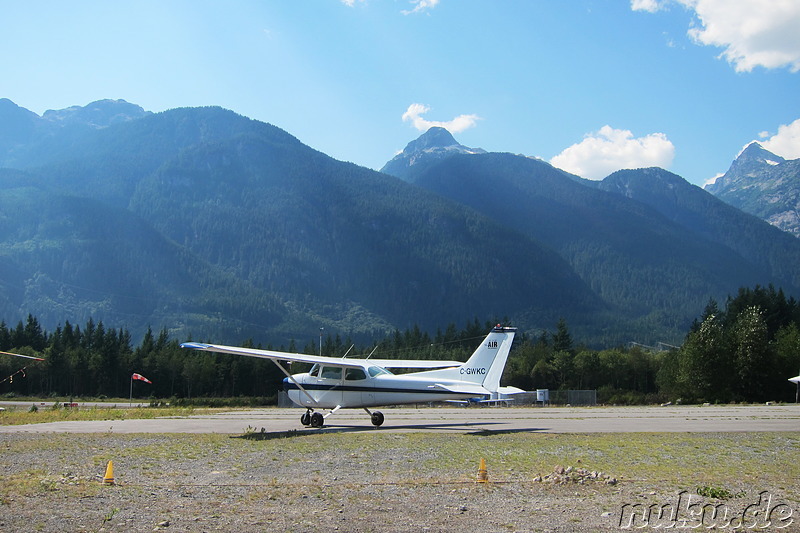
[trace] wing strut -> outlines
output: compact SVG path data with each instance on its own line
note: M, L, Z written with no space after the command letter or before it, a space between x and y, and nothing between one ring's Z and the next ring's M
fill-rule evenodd
M318 405L318 403L306 390L285 368L281 365L277 359L272 360L281 371L288 377L288 379L294 383L302 393L306 395L313 404Z
M337 405L333 410L323 416L326 418L335 413L343 407L341 405Z

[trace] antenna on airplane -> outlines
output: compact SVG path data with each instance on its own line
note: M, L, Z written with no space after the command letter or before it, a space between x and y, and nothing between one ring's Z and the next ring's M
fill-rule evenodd
M376 345L375 347L366 358L367 359L369 359L375 352L379 346L380 345Z
M343 359L346 358L350 351L353 349L354 345L355 344L351 344L351 345L342 357Z

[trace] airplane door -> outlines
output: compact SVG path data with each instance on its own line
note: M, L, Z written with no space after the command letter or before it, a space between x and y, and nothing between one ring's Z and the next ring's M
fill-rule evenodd
M342 404L342 389L343 369L339 367L322 366L314 384L314 396L316 397L320 407L325 408L332 408Z
M370 393L368 389L371 391L370 383L365 372L362 368L346 368L345 375L343 397L343 406L363 406Z

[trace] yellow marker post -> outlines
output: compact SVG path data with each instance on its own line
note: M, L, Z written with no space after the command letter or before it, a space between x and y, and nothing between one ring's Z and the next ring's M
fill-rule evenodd
M103 480L103 484L111 485L115 484L113 469L113 461L109 460Z
M477 480L475 480L479 483L488 483L488 473L485 462L485 458L481 458L478 471Z

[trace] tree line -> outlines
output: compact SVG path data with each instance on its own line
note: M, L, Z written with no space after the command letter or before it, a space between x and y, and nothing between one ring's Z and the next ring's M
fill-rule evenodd
M200 352L180 348L180 341L171 338L166 328L157 333L148 328L141 342L135 347L128 329L113 329L91 319L82 327L67 322L52 332L44 331L36 317L28 315L27 319L10 328L5 321L0 322L0 351L42 357L43 363L0 355L0 393L8 396L124 398L132 393L135 398L177 399L246 397L257 403L274 403L284 375L270 360ZM302 349L292 340L288 346L256 345L251 338L243 342L242 346L315 354L338 356L373 353L375 358L437 358L465 360L489 329L476 320L459 331L454 324L432 336L416 326L403 332L398 330L372 346L358 346L348 337L328 333L324 338L308 340ZM153 383L131 380L133 373L141 374ZM304 371L303 365L294 365L292 372Z
M797 390L786 380L800 373L800 308L797 301L771 286L765 287L741 288L735 296L729 297L723 309L712 298L699 319L694 321L681 347L672 347L668 350L654 350L632 343L626 346L597 350L574 344L564 321L560 321L554 333L524 340L511 357L504 377L509 384L528 390L535 388L566 389L597 389L600 403L654 403L670 401L706 403L793 401Z
M659 352L634 344L598 350L574 342L565 319L558 322L554 331L531 336L521 332L515 340L502 382L525 389L597 389L600 403L654 403L667 401L708 402L793 401L795 390L786 380L800 372L800 305L773 287L741 288L736 296L729 297L723 309L713 299L691 327L682 346ZM140 343L134 347L129 330L109 328L90 319L82 328L67 322L52 332L45 331L31 314L13 328L0 321L0 350L45 358L39 363L12 357L0 357L0 393L9 396L125 398L133 390L134 397L160 399L247 398L254 403L274 403L284 375L271 361L181 349L165 328L156 334L149 328ZM250 339L243 342L243 346L336 356L373 354L377 358L466 359L497 320L482 323L476 318L459 329L454 323L432 335L415 326L404 331L396 330L377 343L357 346L350 338L330 333L307 339L302 349L292 340L287 347L259 346ZM133 373L143 374L152 384L130 380ZM302 366L295 365L290 372L304 371Z
M796 392L787 379L800 374L800 305L792 298L786 298L783 291L771 287L757 287L753 289L742 288L735 297L729 298L723 310L714 300L710 301L701 318L695 321L680 350L668 354L663 360L657 383L663 394L700 402L793 400Z

